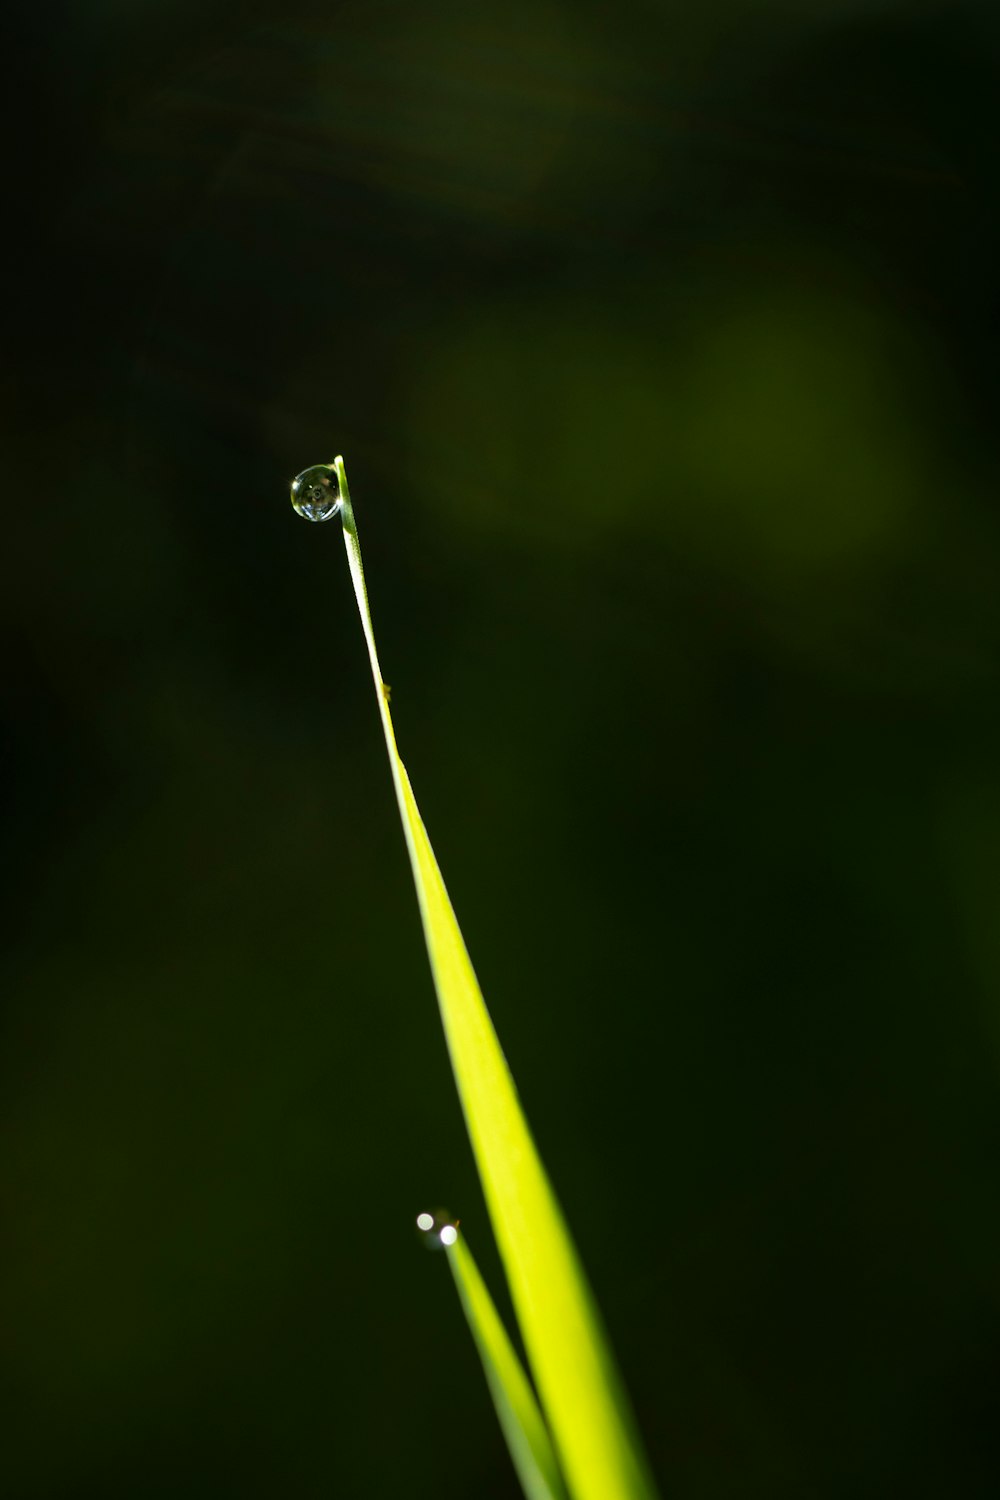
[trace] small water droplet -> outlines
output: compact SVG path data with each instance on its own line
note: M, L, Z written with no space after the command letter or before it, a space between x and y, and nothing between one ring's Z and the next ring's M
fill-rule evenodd
M435 1249L452 1245L457 1241L459 1220L454 1219L446 1210L440 1209L433 1213L423 1212L418 1215L416 1221L418 1229L426 1236L425 1242L428 1248Z
M330 519L340 511L342 503L339 488L339 478L335 468L328 465L315 465L301 472L293 481L291 487L291 499L293 507L300 516L313 522L322 522Z

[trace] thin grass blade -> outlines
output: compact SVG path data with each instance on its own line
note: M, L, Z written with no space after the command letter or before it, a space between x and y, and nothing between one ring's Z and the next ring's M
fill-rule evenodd
M442 1020L461 1103L529 1361L567 1483L574 1500L653 1500L655 1493L605 1333L562 1214L533 1141L518 1095L480 990L404 766L398 752L376 646L356 526L342 457L335 460L340 487L344 538L367 647Z
M552 1442L529 1381L463 1235L445 1249L464 1313L480 1356L490 1393L517 1473L527 1500L566 1500L566 1491Z

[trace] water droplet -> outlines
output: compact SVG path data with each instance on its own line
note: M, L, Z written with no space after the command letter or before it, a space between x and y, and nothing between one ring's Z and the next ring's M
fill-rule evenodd
M417 1216L416 1225L426 1237L425 1242L428 1248L435 1249L452 1245L457 1241L459 1220L454 1219L446 1210L440 1209L434 1213L422 1212Z
M328 465L315 465L301 472L293 481L291 487L291 498L293 507L300 516L313 522L322 522L330 519L340 511L342 502L339 490L339 481L336 469Z

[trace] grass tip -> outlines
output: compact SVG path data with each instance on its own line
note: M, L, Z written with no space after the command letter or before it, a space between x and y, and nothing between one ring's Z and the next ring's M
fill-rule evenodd
M458 1238L459 1220L455 1219L445 1210L440 1209L432 1213L424 1211L417 1215L416 1226L425 1238L424 1242L430 1249L448 1248L454 1245Z

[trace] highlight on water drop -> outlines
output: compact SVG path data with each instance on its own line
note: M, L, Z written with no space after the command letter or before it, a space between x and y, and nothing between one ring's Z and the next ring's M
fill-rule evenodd
M425 1242L428 1248L433 1249L454 1245L458 1238L459 1220L453 1218L446 1210L440 1209L433 1213L423 1212L417 1215L416 1223L418 1228L425 1237Z
M332 465L314 465L298 474L291 484L291 500L293 507L300 516L312 522L328 521L340 511L342 504L338 474Z

